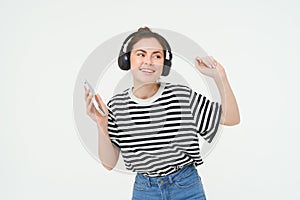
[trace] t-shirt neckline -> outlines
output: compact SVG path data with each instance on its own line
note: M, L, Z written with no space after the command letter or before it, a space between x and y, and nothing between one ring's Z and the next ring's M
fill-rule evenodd
M130 88L129 89L129 94L130 98L136 102L136 103L143 104L143 105L152 103L160 97L165 87L165 83L164 82L160 82L160 86L155 94L149 98L145 99L143 99L139 98L134 95L132 90L133 88L134 87Z

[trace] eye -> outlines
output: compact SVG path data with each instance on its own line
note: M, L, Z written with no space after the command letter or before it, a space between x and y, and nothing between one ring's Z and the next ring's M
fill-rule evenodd
M155 59L161 59L163 57L159 54L157 54L153 56Z
M145 54L141 52L138 52L136 55L139 57L145 57Z

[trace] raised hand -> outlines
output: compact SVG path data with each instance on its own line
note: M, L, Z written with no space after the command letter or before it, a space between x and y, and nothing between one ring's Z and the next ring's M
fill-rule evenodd
M222 65L215 60L212 56L207 56L205 57L196 57L195 61L195 65L196 67L202 74L212 78L216 80L217 79L221 78L225 75L225 71Z

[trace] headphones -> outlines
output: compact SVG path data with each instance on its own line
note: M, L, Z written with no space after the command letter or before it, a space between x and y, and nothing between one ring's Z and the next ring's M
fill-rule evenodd
M123 70L129 70L130 68L130 55L131 51L128 52L124 52L124 47L130 39L134 38L136 35L141 34L149 34L153 35L153 38L159 38L164 41L166 50L164 50L164 63L163 70L161 75L163 76L167 76L169 74L172 63L171 61L173 56L172 55L170 44L166 41L167 40L158 34L153 32L138 32L138 31L129 35L124 41L121 48L118 59L118 63L119 67ZM166 56L167 53L167 51L169 55L167 60Z

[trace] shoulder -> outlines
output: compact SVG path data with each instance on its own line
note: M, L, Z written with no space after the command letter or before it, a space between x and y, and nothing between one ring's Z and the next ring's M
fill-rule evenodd
M115 104L119 102L123 103L127 101L126 100L130 99L129 98L129 88L125 90L124 91L114 95L114 96L111 97L107 104L110 108L111 107Z
M165 91L181 92L186 92L190 93L191 92L191 88L185 85L181 84L168 83L164 83L165 85Z

